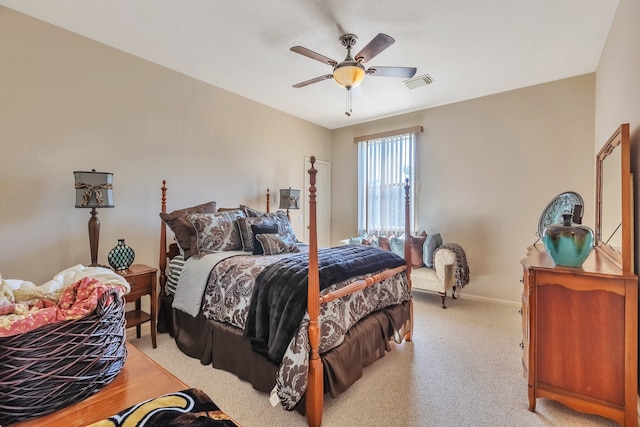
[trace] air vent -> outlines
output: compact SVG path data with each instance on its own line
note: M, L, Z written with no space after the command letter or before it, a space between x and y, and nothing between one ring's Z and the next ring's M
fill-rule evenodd
M409 89L413 89L430 84L434 81L433 80L430 75L427 74L407 80L404 81L404 83Z

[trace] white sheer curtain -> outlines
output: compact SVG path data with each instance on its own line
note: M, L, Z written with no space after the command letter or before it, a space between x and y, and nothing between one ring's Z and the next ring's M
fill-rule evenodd
M409 178L410 192L410 224L413 231L414 217L415 174L416 133L412 132L358 142L358 226L360 234L367 234L388 235L392 233L397 235L404 232L405 211L404 213L405 180Z

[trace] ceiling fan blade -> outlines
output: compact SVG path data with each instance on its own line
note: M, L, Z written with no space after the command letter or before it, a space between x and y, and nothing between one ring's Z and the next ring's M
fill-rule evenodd
M333 78L333 74L328 74L326 75L321 76L299 83L292 86L295 88L300 88L314 83Z
M365 63L372 59L395 42L393 38L387 35L382 33L378 33L359 53L354 56L355 60Z
M333 67L337 64L337 61L315 52L301 46L295 46L289 49L294 52L310 58L329 65Z
M376 66L372 66L366 70L366 73L375 76L392 77L405 78L409 78L413 77L416 73L417 69L413 67L398 67Z

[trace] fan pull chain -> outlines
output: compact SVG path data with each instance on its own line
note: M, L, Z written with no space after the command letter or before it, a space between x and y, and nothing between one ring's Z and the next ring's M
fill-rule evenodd
M349 88L347 88L346 91L346 108L345 115L347 116L351 116L352 110L352 96L351 92Z

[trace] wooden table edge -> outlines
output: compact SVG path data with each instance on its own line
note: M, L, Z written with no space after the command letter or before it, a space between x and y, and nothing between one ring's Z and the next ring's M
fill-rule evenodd
M47 425L86 425L99 421L140 402L169 393L184 390L190 387L133 345L126 343L128 354L123 368L113 381L94 394L84 400L67 407L38 418L8 425L7 427L32 427Z

